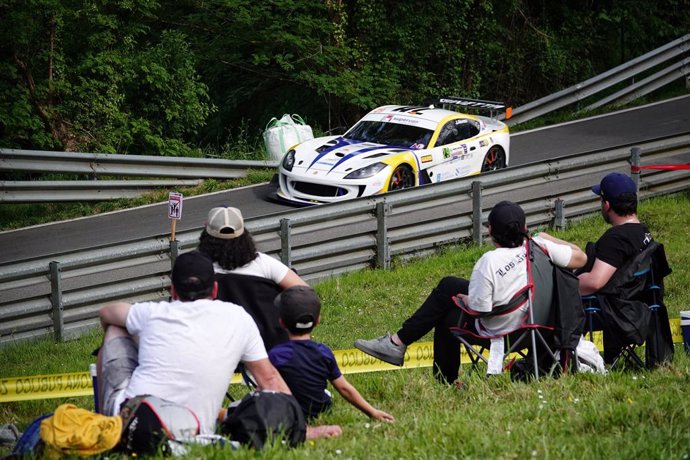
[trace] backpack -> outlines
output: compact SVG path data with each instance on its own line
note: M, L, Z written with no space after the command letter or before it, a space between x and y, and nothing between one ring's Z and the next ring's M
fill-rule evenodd
M261 450L265 444L275 439L280 439L290 447L294 447L304 442L306 438L306 421L301 408L294 396L285 393L264 391L256 391L246 395L237 405L231 405L221 425L221 433L229 435L231 439Z
M123 420L123 429L120 444L120 448L129 454L156 454L160 447L165 455L170 454L174 446L170 441L183 441L193 439L200 431L200 423L193 411L185 406L150 395L140 395L126 401L120 413Z
M53 413L48 413L40 416L31 422L18 439L11 453L13 455L9 458L21 458L25 456L34 456L37 458L41 457L43 450L43 442L40 437L40 426L42 421L47 418L53 416Z

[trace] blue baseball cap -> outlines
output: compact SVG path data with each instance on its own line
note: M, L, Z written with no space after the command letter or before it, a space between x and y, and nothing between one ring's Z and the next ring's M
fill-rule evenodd
M617 203L622 194L637 194L637 188L633 180L628 176L622 173L614 172L606 175L599 184L592 187L592 191L597 195L602 196L607 201L613 203Z

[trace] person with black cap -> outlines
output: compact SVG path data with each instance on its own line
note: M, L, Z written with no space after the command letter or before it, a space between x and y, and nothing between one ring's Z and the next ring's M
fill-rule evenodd
M275 305L279 312L280 323L288 332L290 341L276 346L269 351L269 360L277 368L301 406L306 418L310 420L331 409L332 399L326 388L328 380L342 397L371 418L379 421L394 422L393 416L372 406L361 395L354 386L347 381L340 371L333 353L329 347L324 344L311 340L311 332L320 320L321 301L315 291L310 286L295 286L285 290L275 298Z
M215 300L217 290L212 261L200 252L195 251L182 254L176 259L172 272L171 300L134 303L117 302L102 307L98 313L105 332L103 345L99 354L99 386L102 390L99 407L104 414L117 416L124 401L138 395L149 394L189 407L199 419L201 434L214 434L217 416L232 376L239 362L243 362L255 378L259 388L289 393L289 389L280 375L269 361L258 330L253 320L240 306Z
M440 380L451 384L457 379L460 362L460 345L450 332L450 328L457 325L461 310L455 304L453 297L458 296L469 309L479 312L490 312L496 306L505 305L527 285L526 268L526 244L527 231L525 213L518 204L508 201L501 201L494 206L489 215L489 233L495 248L485 253L474 266L469 280L451 276L443 278L413 315L405 321L397 333L370 340L357 339L354 346L364 352L393 365L403 366L407 346L421 338L434 328L434 354L433 373ZM541 232L532 239L545 249L554 264L572 269L582 267L586 261L586 255L579 247ZM483 336L502 335L516 330L520 325L528 305L524 303L520 308L509 314L478 319L476 326L478 333Z
M600 197L602 218L612 226L588 249L589 262L579 275L581 295L587 295L599 291L626 262L641 252L653 239L648 227L637 218L637 188L633 180L625 174L615 172L606 175L599 184L593 186L591 191Z

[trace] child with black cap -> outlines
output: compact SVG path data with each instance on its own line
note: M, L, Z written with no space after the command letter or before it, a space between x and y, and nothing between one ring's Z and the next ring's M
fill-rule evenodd
M275 298L275 304L279 312L281 326L287 330L290 341L273 347L269 353L270 362L276 367L303 409L305 416L309 419L317 417L320 413L330 410L332 403L331 395L326 389L327 381L349 402L373 419L390 422L395 421L393 416L370 405L361 395L345 378L340 371L332 351L325 345L311 340L311 332L320 320L321 303L315 291L310 286L294 286L285 290Z

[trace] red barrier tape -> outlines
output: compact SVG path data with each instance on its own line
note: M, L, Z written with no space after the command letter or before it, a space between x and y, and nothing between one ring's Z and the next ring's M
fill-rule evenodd
M631 166L631 173L636 173L643 169L667 170L690 170L690 164L672 164L668 165L658 165L636 166Z

